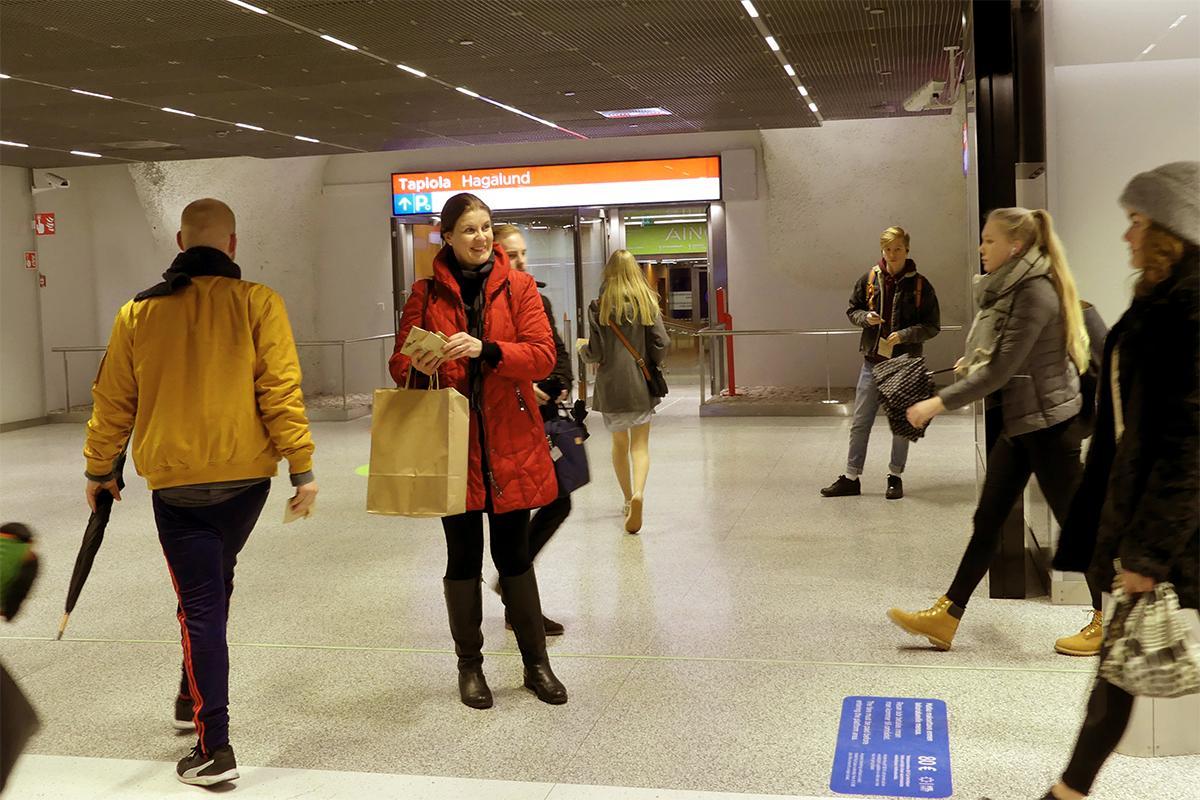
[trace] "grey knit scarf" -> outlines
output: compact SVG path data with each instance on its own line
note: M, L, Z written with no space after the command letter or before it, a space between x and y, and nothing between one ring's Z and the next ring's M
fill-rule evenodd
M963 365L956 370L960 376L967 376L989 363L1010 319L1017 290L1024 282L1050 275L1050 259L1039 252L1032 262L1029 258L1035 254L1031 251L1020 257L1009 261L993 273L976 276L973 280L973 293L978 310L968 334Z

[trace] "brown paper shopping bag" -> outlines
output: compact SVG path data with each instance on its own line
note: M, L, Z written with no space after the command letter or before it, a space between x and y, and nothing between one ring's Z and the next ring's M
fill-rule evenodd
M470 413L467 399L455 389L376 389L374 396L367 506L370 513L416 517L441 517L466 512Z

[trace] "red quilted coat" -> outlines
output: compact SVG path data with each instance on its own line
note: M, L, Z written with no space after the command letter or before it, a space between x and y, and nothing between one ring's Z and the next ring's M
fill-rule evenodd
M550 375L557 357L551 329L533 277L512 269L503 248L495 244L495 262L484 289L483 339L498 344L502 356L496 368L483 364L481 411L471 411L467 510L483 510L486 502L485 479L491 483L492 507L498 513L543 507L557 498L558 488L532 383ZM403 386L411 361L398 351L413 325L448 336L467 330L467 315L458 284L445 261L447 247L435 257L433 279L417 281L404 308L390 368L394 381ZM439 369L440 386L455 388L466 397L471 398L467 358L445 363ZM482 474L482 446L487 448L490 476Z

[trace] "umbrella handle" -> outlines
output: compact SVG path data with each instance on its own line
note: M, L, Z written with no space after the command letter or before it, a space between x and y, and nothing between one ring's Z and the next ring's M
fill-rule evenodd
M62 616L59 625L55 641L61 640L67 626L69 620L70 614L65 612Z
M926 374L930 376L941 374L948 372L954 371L956 368L952 366L952 367L934 371L927 371Z

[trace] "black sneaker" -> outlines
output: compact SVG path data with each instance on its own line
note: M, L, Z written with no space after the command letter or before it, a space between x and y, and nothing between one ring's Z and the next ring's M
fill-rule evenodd
M887 477L887 482L886 499L890 500L901 499L904 495L902 478L900 476L889 474Z
M192 785L209 786L237 779L239 775L233 750L229 745L217 748L210 754L203 754L198 744L188 756L180 760L177 765L177 777L181 782Z
M173 726L177 731L195 731L194 713L193 704L191 698L177 697L175 703Z
M820 490L821 495L827 497L857 496L861 495L861 487L860 480L856 478L852 480L842 475L831 485Z

